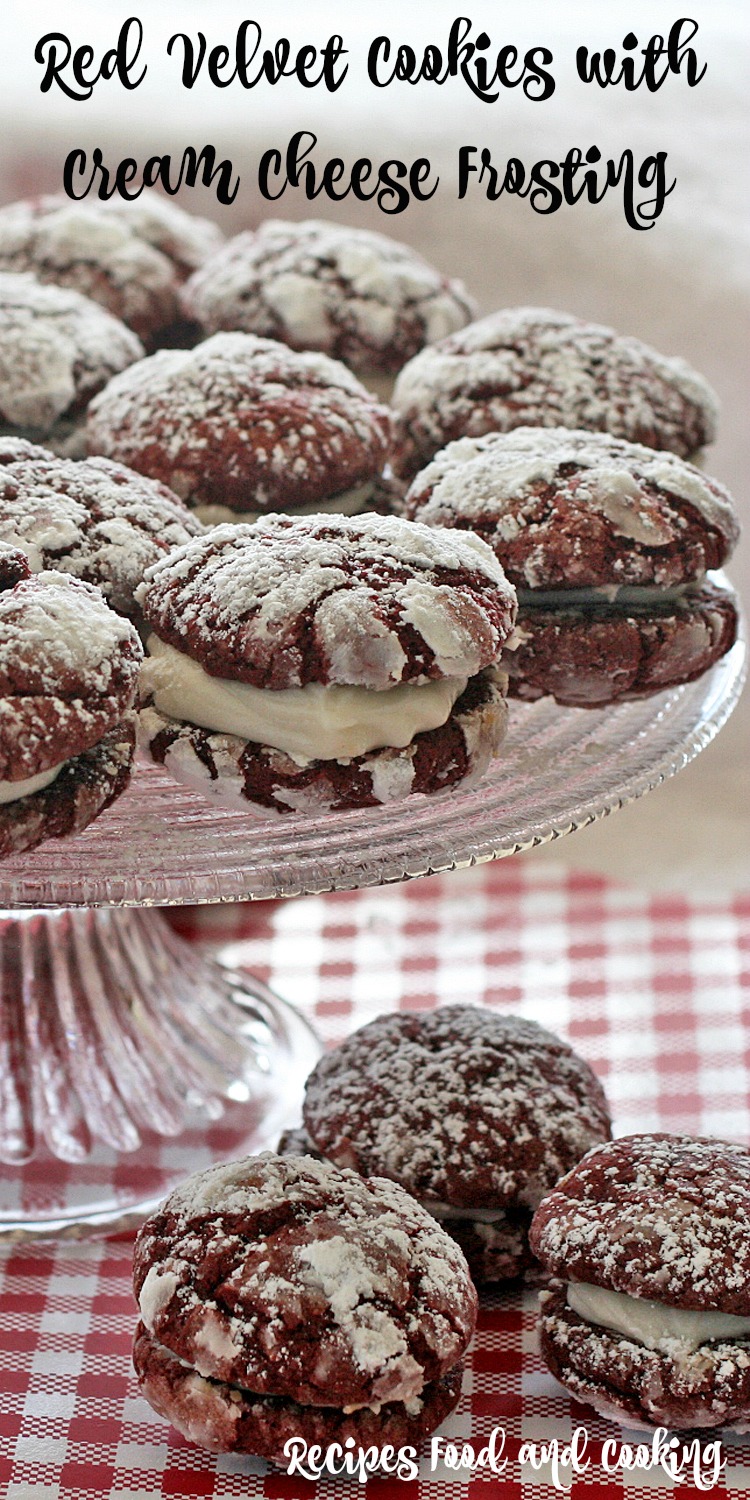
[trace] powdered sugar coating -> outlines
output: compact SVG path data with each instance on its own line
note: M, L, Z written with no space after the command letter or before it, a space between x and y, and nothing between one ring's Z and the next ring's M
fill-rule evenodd
M524 307L501 310L418 354L399 375L393 397L401 431L400 473L412 474L453 439L523 426L565 427L607 432L654 449L668 449L686 458L715 437L717 402L710 386L682 359L665 357L638 340L554 310Z
M488 546L471 534L434 530L396 517L326 515L302 518L266 517L251 526L224 525L191 542L150 570L138 597L147 621L162 639L197 659L208 673L274 689L302 686L309 682L341 683L381 690L403 681L417 682L440 677L470 677L495 661L515 619L515 595Z
M43 286L31 276L0 273L0 420L18 427L35 429L43 436L64 415L71 416L83 410L87 402L115 374L142 358L144 349L136 335L91 300L63 287Z
M190 351L161 351L111 383L89 410L89 450L115 458L169 485L190 504L219 504L237 511L283 510L312 504L379 476L391 441L392 419L389 409L379 404L344 366L324 355L294 352L282 344L243 333L219 333Z
M740 536L734 501L723 485L670 453L659 453L605 434L560 428L520 427L509 433L496 433L452 442L414 479L402 503L405 515L431 525L467 527L475 531L490 544L514 583L524 589L594 587L609 584L657 584L665 588L690 580L724 564Z
M411 248L376 232L314 220L292 223L268 219L254 232L241 233L222 247L184 287L183 306L208 332L237 329L277 339L295 349L319 350L362 372L396 373L419 350L464 326L477 310L462 283L442 275Z
M579 1318L567 1304L565 1288L553 1283L551 1290L541 1293L539 1329L542 1356L554 1375L580 1400L587 1402L606 1417L632 1425L676 1429L737 1427L744 1431L750 1417L750 1342L726 1339L701 1345L694 1351L675 1341L673 1351L662 1352L646 1347L602 1327L592 1325Z
M112 607L128 615L134 612L133 594L148 567L165 554L204 530L196 518L167 488L107 459L95 458L79 462L60 459L42 449L0 437L0 541L23 549L34 572L51 567L99 586Z
M465 1352L476 1318L476 1298L461 1251L408 1195L392 1183L372 1182L311 1159L267 1155L215 1167L182 1184L140 1230L134 1255L134 1286L146 1327L165 1346L204 1377L224 1380L255 1393L276 1395L319 1406L349 1407L418 1399L425 1385L451 1370Z
M91 747L122 720L134 700L143 648L133 627L107 607L96 588L52 571L20 581L15 587L0 594L0 780L19 781L30 778Z
M416 735L404 749L388 747L344 760L313 760L303 765L279 750L234 736L209 732L190 723L167 718L150 705L140 711L140 736L149 754L175 777L207 797L266 817L292 813L313 815L355 807L387 805L417 793L433 795L460 784L463 789L475 783L485 772L493 756L499 752L507 723L504 676L489 668L471 681L444 725Z
M553 1274L679 1307L717 1310L740 1315L750 1314L750 1152L746 1147L717 1140L663 1134L627 1136L591 1151L540 1205L532 1225L531 1244L538 1257Z
M104 306L152 347L159 334L179 319L178 287L184 276L221 242L221 232L206 220L193 220L152 192L132 204L119 200L74 203L60 194L15 202L0 209L0 269L11 271L31 271L39 280L75 289Z
M397 1014L378 1017L320 1060L307 1081L303 1112L305 1125L316 1148L341 1165L394 1179L427 1204L432 1200L458 1207L535 1207L549 1187L596 1142L607 1139L611 1126L602 1088L592 1070L570 1047L534 1023L473 1006L448 1006L423 1015Z

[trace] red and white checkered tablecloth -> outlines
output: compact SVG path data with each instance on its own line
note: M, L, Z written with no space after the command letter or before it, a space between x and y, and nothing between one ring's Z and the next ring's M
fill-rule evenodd
M388 1008L423 1008L461 1000L517 1011L568 1037L603 1077L613 1107L616 1132L661 1127L750 1139L750 898L649 896L532 857L395 887L255 906L184 911L172 919L191 938L220 943L242 941L241 960L307 1012L328 1043ZM139 1398L128 1358L135 1313L129 1288L130 1241L123 1238L92 1244L9 1249L0 1258L0 1493L12 1500L226 1496L295 1500L358 1493L379 1500L399 1494L419 1500L470 1500L478 1494L544 1500L557 1494L551 1468L520 1464L521 1444L567 1443L575 1427L586 1427L588 1469L572 1477L575 1500L648 1494L651 1500L699 1493L690 1475L676 1487L661 1469L606 1473L600 1461L605 1440L639 1442L568 1399L541 1365L535 1344L533 1292L485 1296L460 1406L445 1425L446 1437L482 1448L495 1428L505 1434L504 1474L431 1469L428 1451L415 1481L323 1479L317 1483L273 1473L254 1460L206 1455L183 1440ZM724 1441L724 1478L708 1492L719 1498L750 1493L750 1436Z

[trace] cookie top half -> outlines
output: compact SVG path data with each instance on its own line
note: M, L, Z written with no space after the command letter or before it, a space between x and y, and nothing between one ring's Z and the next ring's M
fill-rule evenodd
M155 192L145 191L137 201L127 202L119 198L75 203L63 195L47 195L15 202L0 209L0 269L33 273L38 280L70 288L94 300L133 330L149 348L181 316L177 292L182 281L221 243L223 235L213 222L191 216Z
M670 453L656 451L605 434L562 428L522 427L510 432L461 439L448 445L415 477L403 501L404 514L432 526L470 528L491 545L510 578L521 589L549 589L651 584L668 587L688 582L725 563L740 534L733 498L722 484Z
M96 588L55 572L44 572L22 580L0 594L0 780L21 781L35 776L95 745L122 718L134 700L142 654L139 638L131 624L109 609Z
M362 372L397 372L418 350L462 327L474 315L475 305L460 282L443 275L409 247L376 232L314 220L295 223L268 219L255 231L239 234L219 250L186 284L183 294L184 310L209 332L238 329L280 340L296 350L319 350Z
M607 432L654 449L667 449L687 458L715 437L718 404L709 384L682 359L665 357L636 339L616 334L614 330L548 309L522 307L501 310L419 353L399 374L393 398L401 429L400 472L413 474L441 448L457 438L527 426L560 426Z
M0 437L0 541L23 550L34 572L52 568L97 585L113 608L125 614L135 613L133 594L148 568L166 553L204 530L196 518L167 487L103 458L75 461L63 459L22 440Z
M515 594L489 547L473 534L435 530L400 518L366 515L352 518L329 516L264 518L252 526L221 525L183 547L149 571L138 598L148 624L164 642L193 657L210 674L273 689L300 687L312 682L385 689L399 683L472 675L495 662L515 619Z
M322 354L298 353L274 341L236 332L217 334L192 350L162 350L113 381L89 409L88 436L90 451L107 455L171 486L189 505L217 504L236 511L288 510L324 501L380 474L391 442L392 416L344 366Z
M550 1272L566 1280L579 1281L681 1308L715 1310L741 1315L750 1314L750 1152L746 1147L713 1139L661 1134L626 1136L592 1150L541 1203L531 1229L531 1248Z
M111 377L143 357L144 348L134 332L92 300L66 287L43 285L31 275L0 273L0 422L46 434L62 416L76 417Z
M603 1090L591 1068L568 1045L533 1022L474 1006L447 1006L425 1014L387 1014L364 1026L318 1062L306 1085L303 1120L316 1148L341 1165L392 1178L422 1200L466 1207L536 1206L545 1192L595 1143L608 1138L611 1126Z
M358 1175L306 1157L277 1157L269 1154L212 1168L182 1184L140 1230L134 1254L134 1287L144 1324L160 1343L203 1375L237 1384L246 1390L290 1398L303 1404L349 1408L389 1401L410 1401L459 1362L472 1334L476 1316L476 1297L462 1252L419 1205L393 1183L364 1181Z

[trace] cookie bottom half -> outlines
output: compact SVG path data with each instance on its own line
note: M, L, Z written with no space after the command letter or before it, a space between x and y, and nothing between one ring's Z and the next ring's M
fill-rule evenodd
M462 1365L458 1365L440 1379L425 1387L420 1398L408 1407L399 1402L384 1404L378 1411L365 1406L348 1413L334 1407L303 1406L292 1399L263 1396L226 1383L201 1376L154 1339L141 1322L135 1333L133 1361L142 1393L151 1406L188 1439L211 1451L249 1453L284 1468L290 1462L284 1446L296 1437L324 1448L333 1443L343 1444L350 1438L356 1447L381 1451L386 1447L417 1446L435 1430L456 1405L461 1393Z
M629 1425L685 1430L720 1427L745 1429L750 1421L750 1341L727 1341L705 1344L694 1350L678 1344L668 1353L650 1349L605 1328L585 1322L567 1304L565 1286L558 1283L541 1295L540 1338L542 1355L551 1372L570 1392L605 1416Z
M66 762L53 782L46 787L18 801L0 806L0 859L35 848L45 840L80 833L124 791L129 782L136 740L136 720L134 714L129 714L94 746Z
M416 792L431 794L480 779L497 753L506 729L505 675L490 667L471 679L443 726L419 734L403 749L388 747L346 760L313 760L301 767L285 752L231 735L221 734L164 716L148 703L140 710L141 737L150 755L173 775L207 796L263 814L308 813L373 806L396 802Z

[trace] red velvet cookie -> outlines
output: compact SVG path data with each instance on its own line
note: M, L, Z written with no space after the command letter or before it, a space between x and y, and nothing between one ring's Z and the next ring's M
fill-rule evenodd
M135 1360L144 1395L192 1440L214 1449L252 1452L283 1464L283 1442L295 1436L339 1442L350 1436L379 1448L400 1433L399 1444L421 1438L444 1418L459 1396L461 1365L476 1319L476 1297L462 1253L417 1203L392 1182L362 1180L357 1174L306 1158L284 1158L267 1155L209 1169L184 1183L142 1227L134 1251L134 1286L142 1321L136 1334Z
M142 651L135 629L108 608L95 588L52 571L25 578L0 594L0 856L21 852L50 837L82 830L127 784L134 745L134 717L129 711L134 700Z
M549 1272L559 1279L542 1299L540 1328L543 1354L553 1373L577 1396L616 1420L681 1429L708 1427L747 1427L750 1415L750 1153L745 1147L715 1140L658 1134L625 1137L593 1150L544 1200L535 1214L530 1237L532 1248Z
M0 270L32 272L39 280L75 289L100 304L138 334L149 349L177 334L181 339L183 318L178 299L179 285L223 241L220 229L210 221L189 215L161 196L148 190L132 203L119 198L78 204L59 194L11 203L0 210Z
M469 528L489 543L520 594L516 648L504 654L513 694L531 699L550 693L561 703L590 707L656 692L698 677L731 647L736 634L737 610L730 591L705 582L705 571L724 565L738 537L738 524L732 498L723 486L683 460L602 434L558 428L520 428L449 444L413 481L402 504L405 515L439 527Z
M209 332L238 329L279 340L298 350L317 350L337 358L362 376L393 375L420 350L464 326L477 310L462 283L444 276L409 247L378 233L315 220L293 223L269 219L255 231L242 233L220 248L186 284L183 295L184 310Z
M138 614L132 596L149 565L203 530L196 517L166 487L106 459L94 458L79 462L58 458L44 449L13 439L0 437L0 541L22 548L35 572L51 567L97 585L113 609L129 615Z
M31 276L0 273L0 424L8 431L59 444L75 440L76 428L90 399L118 372L142 358L145 350L134 333L90 299L64 287L44 286Z
M308 1080L303 1111L305 1127L314 1148L338 1165L399 1182L432 1213L461 1245L476 1280L507 1279L521 1275L533 1262L527 1242L532 1213L546 1191L595 1143L608 1139L611 1124L603 1090L591 1068L565 1043L532 1022L479 1007L449 1006L424 1014L384 1015L363 1027L319 1061Z
M89 411L89 447L170 485L191 507L211 507L207 520L242 519L235 513L330 508L347 509L365 503L365 489L378 480L391 440L391 416L344 366L322 355L294 352L282 344L241 333L219 333L191 351L161 351L110 384Z
M402 476L411 476L432 458L436 452L454 439L524 426L579 428L606 433L687 458L715 437L717 406L713 390L684 360L664 357L638 340L560 312L527 307L503 309L419 353L400 373L392 399L400 421L395 467Z
M504 680L494 667L514 620L515 598L490 550L474 536L438 532L394 517L267 517L253 526L219 526L150 570L138 597L149 629L141 721L151 754L181 779L195 783L204 792L276 812L310 812L390 802L417 791L434 792L483 773L505 730Z

